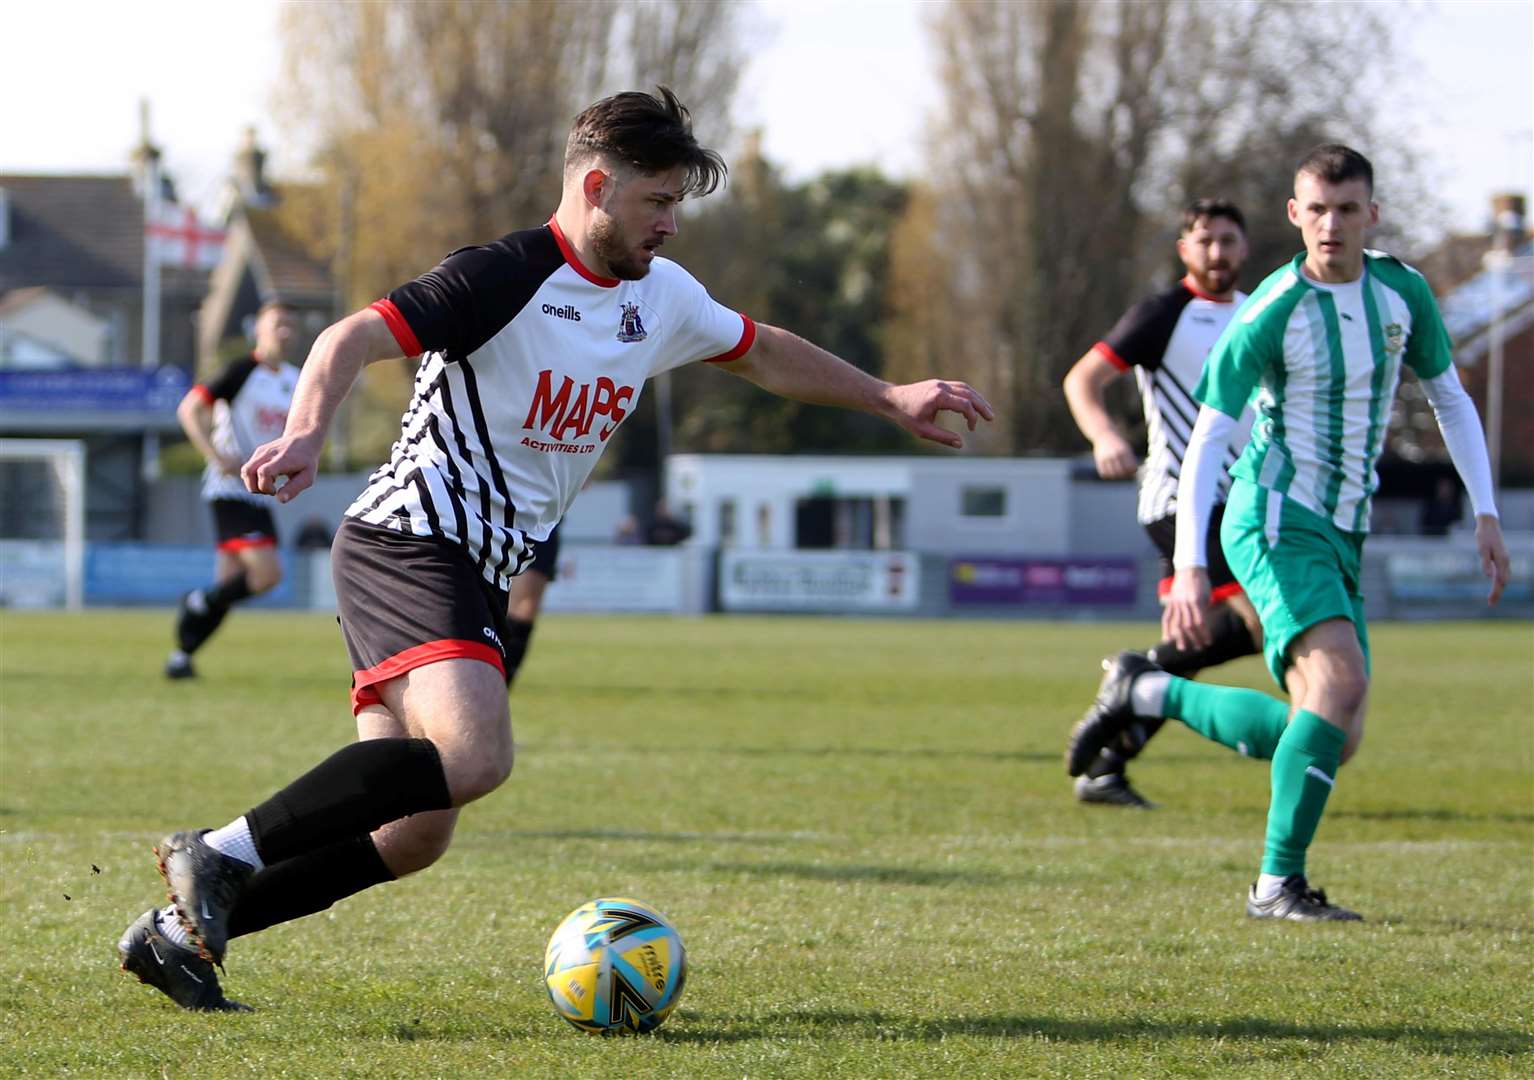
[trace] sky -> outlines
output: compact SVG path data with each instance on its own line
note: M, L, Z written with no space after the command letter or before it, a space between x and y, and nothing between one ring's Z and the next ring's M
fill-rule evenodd
M241 0L237 3L173 0L53 0L12 5L4 17L8 48L0 73L0 172L119 172L138 136L140 98L150 101L152 133L184 198L210 208L245 126L255 124L276 176L302 166L296 148L283 147L269 104L280 68L276 24L281 0ZM765 153L796 179L845 165L875 163L894 175L910 175L920 167L921 134L940 100L924 27L932 8L920 0L748 0L751 54L742 77L738 122L763 129ZM1399 8L1405 28L1402 42L1419 77L1406 89L1423 166L1462 230L1484 227L1493 190L1531 191L1534 168L1534 0L1377 0ZM1377 112L1401 105L1394 99L1360 104ZM68 64L61 64L59 42L68 42Z

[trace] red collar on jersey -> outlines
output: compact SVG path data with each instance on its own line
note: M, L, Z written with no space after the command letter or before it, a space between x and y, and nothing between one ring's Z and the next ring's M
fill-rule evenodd
M604 288L616 287L620 283L619 279L603 277L593 272L584 265L561 229L554 216L547 222L566 261L576 272L589 281Z
M1235 302L1234 297L1223 300L1205 291L1197 285L1191 273L1185 275L1181 282L1184 287L1196 297L1217 303L1229 304Z

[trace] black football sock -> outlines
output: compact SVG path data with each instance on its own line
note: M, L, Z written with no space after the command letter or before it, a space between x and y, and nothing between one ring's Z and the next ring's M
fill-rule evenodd
M325 910L339 900L394 878L378 852L370 836L363 835L342 840L312 852L267 866L249 880L230 916L229 937L233 938L257 932L271 926Z
M252 595L246 572L241 572L215 585L201 589L203 611L197 613L188 606L177 627L177 638L180 649L187 654L193 653L205 643L219 627L232 605Z
M242 571L210 588L203 590L205 601L210 611L226 611L233 605L251 596L252 592L246 572Z
M1228 604L1221 604L1210 610L1206 624L1211 637L1210 645L1182 651L1168 641L1158 643L1146 655L1170 674L1190 679L1200 670L1260 652L1245 621Z
M525 657L535 626L534 622L508 618L504 646L508 687L514 679Z
M200 613L187 609L182 612L176 627L176 637L179 648L189 655L193 653L203 645L217 629L228 612L227 606L216 609L208 607Z
M414 813L451 808L452 803L440 755L429 739L388 738L359 741L343 748L245 815L258 854L268 866L317 850L342 839L368 833L382 825Z

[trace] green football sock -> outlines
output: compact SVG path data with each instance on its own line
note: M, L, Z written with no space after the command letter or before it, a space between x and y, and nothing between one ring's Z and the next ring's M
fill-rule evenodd
M1193 730L1246 756L1261 760L1272 759L1284 733L1289 709L1286 703L1256 690L1203 684L1173 676L1167 686L1163 710L1167 716L1180 720Z
M1271 768L1271 797L1261 872L1281 876L1305 872L1306 856L1335 781L1345 739L1344 731L1311 711L1297 709L1274 753Z

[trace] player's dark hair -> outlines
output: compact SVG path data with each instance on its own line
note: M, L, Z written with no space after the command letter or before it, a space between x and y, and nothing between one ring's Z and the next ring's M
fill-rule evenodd
M1368 159L1358 152L1342 144L1322 144L1313 148L1300 163L1296 169L1296 175L1309 174L1326 183L1339 184L1352 179L1363 179L1372 194L1373 188L1373 168Z
M574 121L566 144L565 167L567 171L594 155L605 156L644 175L656 175L680 166L686 169L683 193L705 195L715 190L728 172L722 157L714 150L701 146L693 135L690 113L670 88L659 86L656 93L624 92L607 97L585 109Z
M1200 198L1189 204L1183 212L1181 233L1185 234L1192 230L1201 219L1225 218L1237 225L1244 234L1246 227L1244 216L1239 208L1231 201L1220 198Z

